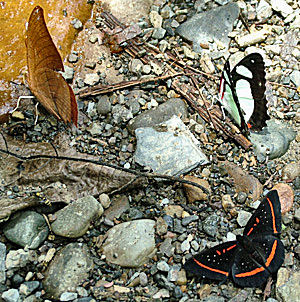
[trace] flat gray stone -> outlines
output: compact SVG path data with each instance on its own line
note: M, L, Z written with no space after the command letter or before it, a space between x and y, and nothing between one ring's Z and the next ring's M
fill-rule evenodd
M128 125L128 129L132 134L137 128L146 127L152 127L170 119L174 115L179 116L183 118L187 118L187 110L186 105L184 101L178 98L173 98L158 106L157 108L146 111L142 113L130 121Z
M6 248L5 244L4 244L0 242L0 284L4 284L6 280L5 267L6 252Z
M215 236L217 232L218 227L218 223L220 219L218 215L216 214L212 214L205 219L203 223L203 231L208 235L212 237L216 237Z
M5 226L3 230L6 238L22 247L26 246L31 249L35 249L39 247L42 242L47 238L49 231L47 224L43 216L33 211L25 211L23 212L19 212L14 215Z
M300 271L290 271L285 268L280 268L278 272L278 276L276 286L276 297L279 301L288 302L292 302L299 301L300 285Z
M70 238L76 238L81 236L86 233L92 220L99 217L103 214L103 208L101 204L92 196L86 196L75 201L66 206L62 209L55 213L56 219L51 225L52 231L57 235Z
M10 289L8 290L4 292L3 292L1 297L2 297L4 301L9 302L19 302L20 300L20 298L19 293L17 289Z
M7 255L5 262L6 269L9 270L13 270L16 268L22 268L26 266L30 263L36 261L37 257L36 251L32 250L29 250L20 249L16 250L10 250Z
M296 131L290 128L283 123L275 120L267 120L267 126L262 131L258 133L254 133L254 132L250 134L250 140L253 144L255 154L259 157L265 158L267 156L271 159L278 158L285 154L287 151L291 142L295 139L296 135Z
M149 127L136 129L135 133L137 138L137 148L134 156L136 162L143 166L149 167L156 173L171 175L179 175L187 172L200 165L206 164L208 161L204 153L200 150L199 146L200 144L184 124L178 116L174 116L166 122L161 124L154 129Z
M54 259L50 264L48 270L46 271L45 278L43 281L43 286L46 293L47 298L57 300L59 299L62 293L67 292L76 292L76 288L84 281L89 277L89 273L93 268L93 262L90 255L88 247L86 245L77 243L71 243L66 246L56 255L55 255Z
M242 227L245 227L248 221L252 215L252 214L246 211L242 210L240 211L239 211L237 219L238 224Z
M200 43L209 43L215 41L222 44L228 49L230 39L227 35L232 31L234 22L238 18L240 10L237 3L230 3L223 6L215 8L211 10L205 12L199 13L195 15L185 22L178 27L177 27L176 31L179 35L188 40L193 42L193 47L196 52L201 52Z
M298 70L294 70L291 74L290 76L291 80L296 86L297 87L299 87L300 85L300 71Z
M153 256L156 251L154 233L155 221L147 219L141 219L122 223L115 226L108 231L106 235L107 236L106 240L102 246L103 252L108 262L125 267L138 267L144 264Z

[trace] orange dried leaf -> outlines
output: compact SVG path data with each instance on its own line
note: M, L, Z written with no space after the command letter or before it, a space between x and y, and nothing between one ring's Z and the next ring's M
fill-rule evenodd
M27 55L27 61L29 73L29 79L28 77L29 86L32 92L43 106L58 119L68 123L72 122L77 126L78 113L77 104L73 90L58 71L64 71L62 60L58 51L51 38L45 22L42 7L36 6L31 13L28 24L26 41Z

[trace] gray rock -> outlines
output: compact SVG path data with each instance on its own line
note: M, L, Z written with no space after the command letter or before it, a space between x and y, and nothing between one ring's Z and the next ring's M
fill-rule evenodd
M153 30L152 37L155 39L161 40L164 36L166 32L167 31L163 28L156 28Z
M168 272L170 269L169 265L164 261L159 261L157 264L157 268L159 271Z
M258 20L265 20L272 16L272 9L268 2L264 1L266 0L261 0L258 5L256 9L257 15Z
M49 231L47 224L43 216L35 212L31 211L26 211L22 212L19 212L14 215L5 226L3 230L6 238L15 243L23 247L27 246L27 247L31 249L35 249L47 238Z
M180 270L180 266L176 264L171 266L169 272L168 270L168 275L167 277L168 281L175 282L176 282L178 278L178 274Z
M11 270L17 268L21 268L26 266L31 262L35 261L37 257L36 252L32 250L26 250L20 249L18 250L10 250L6 258L5 265L7 270Z
M9 302L19 302L20 300L19 293L17 289L10 289L4 292L3 293L1 297L2 297L4 301Z
M237 3L229 3L229 4L219 7L213 9L209 11L197 14L179 26L176 30L179 35L188 40L193 42L193 47L196 52L201 52L200 43L208 43L212 41L216 41L220 44L223 44L227 49L230 41L228 34L232 31L234 22L238 18L240 9Z
M278 272L278 276L276 286L276 297L279 301L288 302L292 302L299 301L300 285L300 271L290 271L285 268L280 268Z
M252 215L252 214L246 211L242 210L240 211L239 211L237 219L238 224L242 227L245 227L248 221Z
M154 129L149 127L145 128L140 128L135 131L137 139L137 146L135 154L135 161L141 165L149 167L156 173L171 175L179 175L187 172L199 165L207 163L208 161L206 157L199 148L199 143L178 116L173 116L170 120L158 126Z
M122 122L126 122L133 118L133 114L132 114L131 110L128 109L124 106L120 104L116 104L112 109L113 119L114 124L118 124Z
M148 278L145 272L141 272L139 275L140 283L140 285L144 287L145 286L148 284Z
M66 292L62 293L60 297L60 301L71 301L77 298L78 294L77 296L77 293L73 292Z
M162 243L159 248L159 250L162 254L168 256L166 257L171 257L174 253L175 248L176 247L172 246L172 239L170 238L166 238Z
M76 54L72 53L68 56L68 61L71 63L76 63L78 60L78 56Z
M104 115L108 114L111 110L112 106L109 97L106 95L102 95L97 97L96 96L97 102L97 111L99 115Z
M6 252L6 248L5 244L4 244L0 242L0 284L4 284L6 280L5 267Z
M148 261L148 259L152 257L156 251L154 233L155 221L147 219L142 219L129 222L125 222L115 226L106 233L107 238L102 247L103 249L103 253L106 257L106 260L111 263L117 264L124 267L139 267Z
M56 234L60 236L71 238L76 238L81 236L86 233L91 223L95 218L100 217L103 213L103 209L100 203L92 196L86 196L75 201L66 206L62 209L55 213L56 219L51 225L52 231Z
M39 281L30 281L22 283L19 289L20 294L21 294L27 297L28 296L32 293L39 287L40 283Z
M136 74L141 72L143 65L142 61L138 59L134 58L135 59L132 59L129 65L129 69L131 72Z
M72 81L74 76L74 68L70 67L66 65L64 65L64 72L61 73L65 80L68 81Z
M217 232L219 219L220 219L218 215L216 214L212 214L205 219L203 223L203 231L210 236L215 237L215 236Z
M292 13L293 13L293 8L284 0L270 0L270 3L273 9L274 10L278 12L284 17L286 17Z
M86 129L92 136L96 136L101 135L102 131L102 127L96 122L94 122Z
M192 222L199 220L199 216L195 215L189 215L191 216L184 217L182 220L182 225L185 226L186 226Z
M299 70L295 70L291 73L290 77L291 81L297 86L295 87L299 87L300 85L300 72Z
M85 280L89 277L89 273L93 268L93 262L90 255L88 247L85 245L77 243L71 243L66 246L56 255L54 259L50 264L43 281L43 285L48 298L58 300L62 293L67 292L65 291L75 292L77 287Z
M133 119L129 122L128 127L129 131L133 133L137 128L146 127L152 127L170 119L174 115L180 116L183 118L187 118L187 110L185 102L178 98L173 98L168 101L158 106L157 108L146 111L142 113Z
M161 28L163 19L161 15L156 11L155 12L154 10L149 13L149 18L150 22L153 26L155 28Z
M297 222L300 222L300 208L298 208L295 212L295 213L294 217Z
M184 252L188 251L190 248L190 241L187 239L185 240L181 243L181 251Z
M288 127L284 124L274 120L267 120L267 126L262 131L258 133L254 133L254 132L250 134L250 139L253 144L255 154L259 157L264 158L268 155L270 159L272 159L280 157L287 152L288 148L289 148L290 142L294 140L296 136L296 132L292 129Z
M99 83L100 79L99 75L96 73L89 73L85 75L84 82L87 86L88 85L92 86L98 83Z

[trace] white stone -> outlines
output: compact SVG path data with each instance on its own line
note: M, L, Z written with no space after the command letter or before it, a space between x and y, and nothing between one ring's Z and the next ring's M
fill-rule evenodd
M263 20L267 19L272 16L272 9L268 2L264 1L266 0L261 0L258 5L256 10L257 12L257 16L258 20Z
M284 0L271 0L270 3L273 9L274 10L280 13L283 17L287 17L289 14L293 13L293 8Z

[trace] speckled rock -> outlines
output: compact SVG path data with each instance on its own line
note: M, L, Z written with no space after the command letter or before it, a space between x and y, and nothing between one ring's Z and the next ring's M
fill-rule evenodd
M300 272L298 271L289 271L288 269L284 268L280 268L277 275L276 290L276 296L278 300L285 302L294 302L299 300L300 286Z
M93 262L90 255L88 247L86 245L77 243L70 243L62 249L60 251L55 257L53 261L50 264L43 281L43 285L49 299L54 299L58 300L62 293L67 292L65 291L75 292L77 287L85 280L89 277L89 273L93 268Z
M6 237L11 241L23 247L27 246L27 247L31 249L35 249L47 238L49 230L46 222L43 216L33 211L25 211L23 212L19 212L14 215L5 226L3 230Z
M103 252L108 262L120 265L126 267L138 267L147 262L149 258L153 256L156 250L154 236L155 221L147 219L141 219L122 223L115 226L108 231L106 235L107 237L102 247Z
M103 209L101 205L94 197L90 196L86 196L75 201L71 203L62 209L55 213L56 219L51 225L51 228L54 233L63 237L76 238L81 236L87 231L90 224L96 217L100 217L103 213Z
M6 247L5 244L1 243L0 244L0 284L4 284L6 279L5 266L6 251Z

